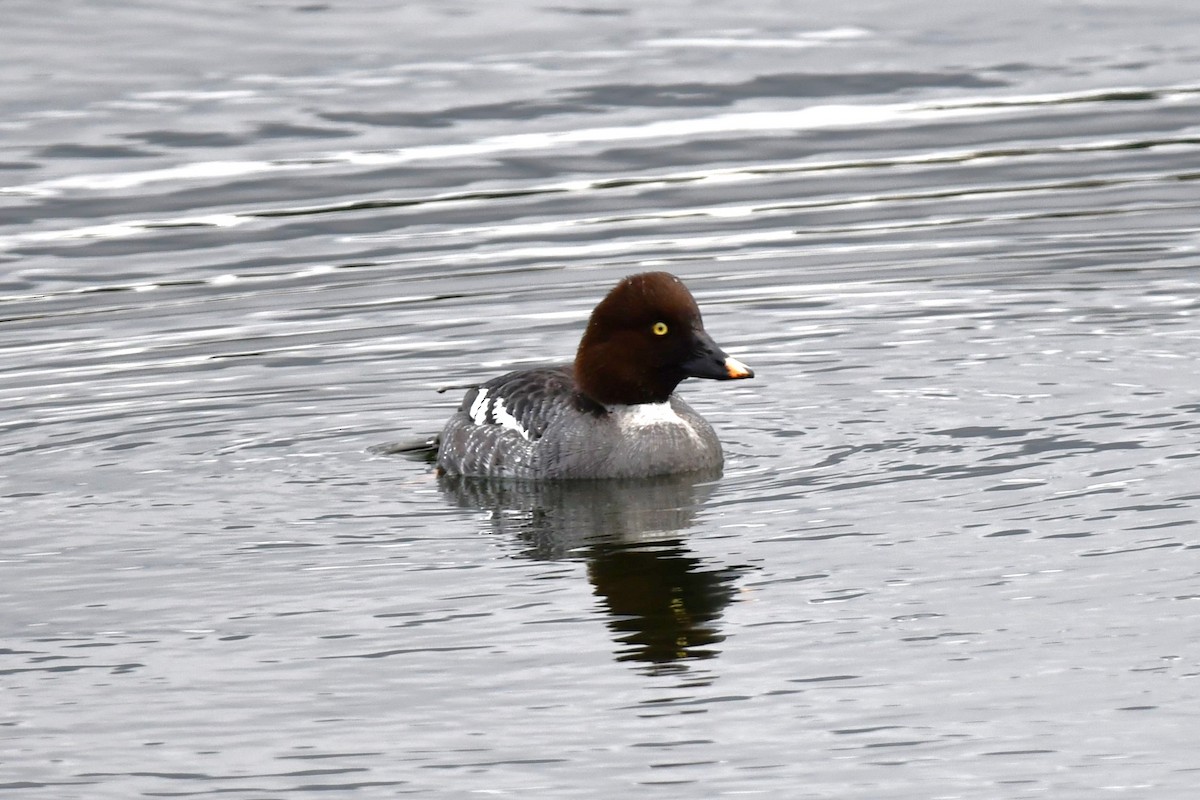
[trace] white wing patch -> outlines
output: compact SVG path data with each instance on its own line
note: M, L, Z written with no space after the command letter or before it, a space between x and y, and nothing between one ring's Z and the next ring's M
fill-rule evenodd
M497 423L506 428L514 430L526 440L530 439L528 432L522 427L520 423L507 409L504 405L502 399L497 399L493 403L492 415Z
M472 421L476 424L487 424L488 412L488 394L486 389L480 389L477 394L469 410L469 415Z
M480 389L469 409L469 415L473 422L478 425L497 424L504 428L513 430L526 440L530 440L529 434L505 406L502 398L490 398L486 389Z

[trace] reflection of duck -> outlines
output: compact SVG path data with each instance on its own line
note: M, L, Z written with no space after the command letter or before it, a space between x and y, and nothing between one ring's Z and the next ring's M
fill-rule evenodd
M612 617L608 625L626 649L617 653L619 661L635 660L662 666L686 659L711 658L720 652L710 646L724 640L716 623L736 592L732 584L738 570L729 568L704 570L702 559L689 555L679 539L650 545L624 546L598 542L589 552L589 577Z
M617 653L618 660L651 663L656 671L686 659L712 658L720 651L710 646L722 640L717 623L735 593L733 583L741 569L708 566L702 558L689 554L679 534L692 525L696 510L707 497L717 473L663 477L640 481L517 482L444 477L439 480L445 495L459 506L487 510L492 531L514 536L527 545L523 555L542 561L581 557L587 561L589 578L610 616L608 625L622 646Z

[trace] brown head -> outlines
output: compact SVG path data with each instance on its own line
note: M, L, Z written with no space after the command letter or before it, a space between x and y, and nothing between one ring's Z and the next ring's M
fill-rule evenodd
M699 308L685 285L675 276L665 272L650 272L631 276L621 281L594 309L576 355L574 371L577 385L591 399L606 405L665 402L680 382L688 377L728 380L754 377L752 370L722 351L704 330Z

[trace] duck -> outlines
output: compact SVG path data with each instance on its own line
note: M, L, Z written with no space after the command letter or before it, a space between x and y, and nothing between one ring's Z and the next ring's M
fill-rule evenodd
M675 392L684 379L740 380L754 377L754 371L722 349L705 330L698 305L683 281L671 273L656 271L631 275L618 282L593 309L572 362L512 371L470 387L437 438L437 470L442 475L525 480L562 480L637 478L720 469L724 461L722 447L713 427Z

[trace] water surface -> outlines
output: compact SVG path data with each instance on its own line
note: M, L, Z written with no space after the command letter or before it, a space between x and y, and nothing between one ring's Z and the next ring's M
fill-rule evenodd
M1189 3L966 6L874 2L848 8L761 2L749 11L681 1L637 6L172 4L115 8L10 4L0 42L0 495L0 788L15 798L394 796L768 796L830 798L1192 797L1196 782L1199 448L1199 55ZM711 334L758 373L754 381L681 387L725 442L725 472L628 484L529 486L439 480L426 465L379 451L438 431L464 385L523 364L570 358L589 309L619 277L648 268L679 273L698 296Z

